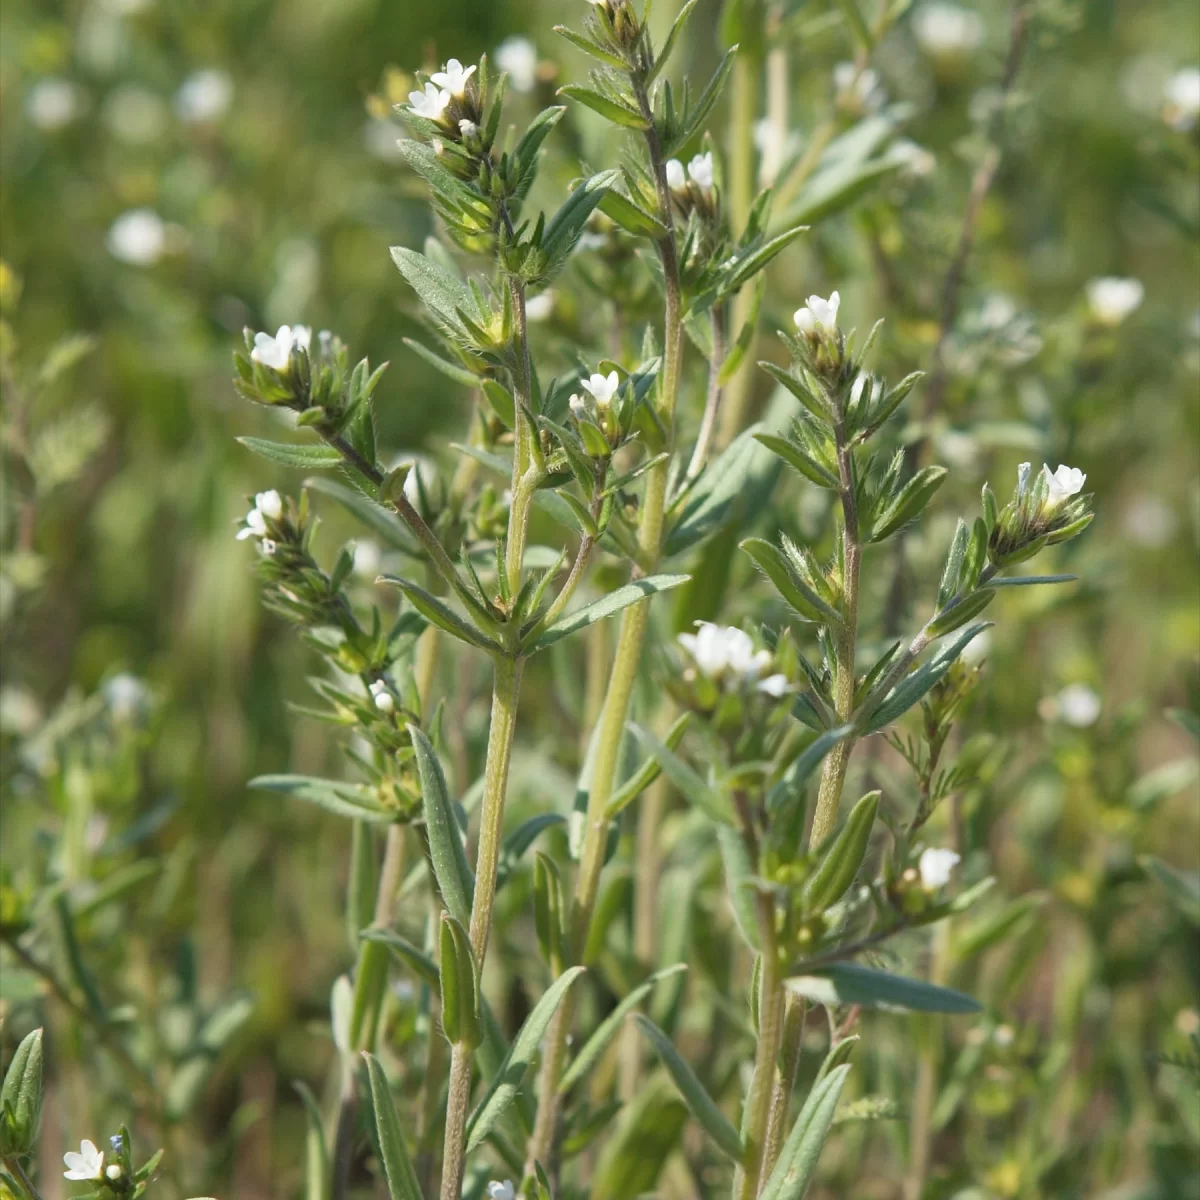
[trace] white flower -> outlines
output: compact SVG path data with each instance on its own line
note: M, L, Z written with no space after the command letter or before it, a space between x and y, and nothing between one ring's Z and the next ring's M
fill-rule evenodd
M409 107L412 112L421 117L431 120L438 120L450 102L450 93L446 90L437 88L432 82L426 82L423 91L414 91L409 93Z
M992 634L990 629L984 629L968 643L961 656L963 662L970 666L977 666L985 659L992 646Z
M446 90L450 96L461 98L465 93L468 79L476 70L476 65L472 65L464 68L463 64L455 58L451 58L446 64L443 71L435 72L431 75L432 83Z
M126 212L116 220L110 228L106 243L110 253L119 260L137 266L151 266L160 259L166 248L166 228L164 222L153 210L142 208Z
M776 673L758 682L755 690L776 698L780 698L790 690L789 684L786 676L780 673Z
M182 83L175 95L174 104L178 116L186 123L205 123L215 121L226 112L233 98L233 85L229 76L219 69L207 68L191 73Z
M671 191L683 191L686 187L686 178L683 164L677 159L671 158L665 165L665 172L667 185Z
M280 372L286 372L290 363L290 356L293 349L309 350L311 342L311 328L303 326L292 327L285 325L280 327L275 337L263 332L256 333L254 347L251 353L251 359Z
M926 3L918 10L913 19L914 34L920 48L932 57L954 57L970 53L979 47L985 35L984 23L978 14L950 3Z
M831 332L836 329L840 297L838 292L834 291L827 301L816 295L808 296L805 307L795 311L794 321L799 331L808 334L820 331Z
M145 684L140 679L128 672L121 672L109 679L103 687L103 693L112 714L116 719L126 721L136 717L148 700L148 691Z
M864 108L877 109L886 98L886 93L882 87L877 72L868 67L860 70L854 62L846 61L837 64L834 69L833 78L835 90L839 96L847 99Z
M515 1191L513 1183L509 1180L502 1181L490 1181L487 1186L487 1200L515 1200ZM598 0L592 0L593 4Z
M719 679L726 675L734 685L753 683L770 664L773 657L766 651L755 651L752 639L743 630L733 627L723 627L707 622L697 622L698 634L678 634L678 642L692 658L700 672L708 678ZM779 686L777 682L771 682L772 689ZM777 694L768 688L768 694Z
M1095 723L1101 712L1101 699L1093 689L1084 684L1077 683L1068 686L1059 693L1056 699L1056 709L1058 717L1065 723L1077 728L1086 728Z
M1111 326L1119 325L1141 305L1144 299L1145 289L1141 281L1135 278L1101 277L1090 280L1086 287L1087 300L1092 314L1099 323Z
M382 557L381 549L378 543L371 539L362 539L355 543L353 551L353 571L359 577L373 580L379 573Z
M282 500L278 492L273 489L256 495L254 507L250 509L245 518L244 527L237 532L237 540L242 540L254 536L266 539L268 532L266 517L276 521L281 518L283 511Z
M63 1174L66 1179L76 1181L86 1181L102 1179L104 1172L104 1154L90 1140L84 1139L81 1143L79 1152L68 1152L62 1157L67 1169Z
M55 131L71 123L79 113L80 102L78 89L69 81L55 77L48 77L38 81L29 92L25 104L25 111L30 121L36 128L48 131Z
M496 64L501 71L508 73L511 85L516 92L527 93L534 88L536 80L536 71L538 60L536 48L530 40L523 37L516 36L505 39L496 49L495 56Z
M554 306L554 295L552 291L546 291L527 299L526 304L526 318L528 322L541 322L547 320L552 314Z
M370 684L369 691L374 700L375 706L380 712L389 713L394 712L395 704L394 698L386 682L379 680Z
M760 155L759 172L759 187L767 187L773 185L786 159L798 149L800 142L799 135L767 116L755 123L753 134L754 142Z
M1055 507L1081 491L1086 481L1086 475L1079 469L1060 464L1056 471L1051 473L1047 463L1043 465L1043 472L1048 490L1048 505Z
M961 860L957 853L948 849L931 847L922 851L918 864L922 887L927 891L934 892L947 884L954 869Z
M1174 535L1178 523L1174 510L1159 496L1145 494L1134 497L1124 515L1123 528L1132 541L1141 546L1157 549L1167 544Z
M619 387L619 377L616 371L612 371L606 376L596 373L591 374L590 378L586 380L581 380L581 386L591 394L600 408L604 408L609 404Z
M1165 88L1166 108L1165 115L1167 120L1173 127L1182 131L1192 129L1200 118L1200 67L1189 67L1178 71L1167 83Z
M115 1163L108 1166L105 1171L106 1178L113 1181L120 1179L122 1175L122 1167Z
M688 165L688 174L692 182L705 191L711 190L714 184L714 176L713 159L711 151L693 156Z
M572 394L569 400L569 407L572 413L578 418L584 418L587 414L587 403L577 394Z
M474 136L478 131L478 126L474 121L464 118L459 121L459 127L460 133L464 139Z
M910 139L902 138L892 143L886 157L899 165L902 170L917 178L923 178L932 174L936 168L936 158L932 152Z

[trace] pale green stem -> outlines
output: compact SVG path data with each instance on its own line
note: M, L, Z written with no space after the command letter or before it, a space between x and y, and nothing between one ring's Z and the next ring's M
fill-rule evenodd
M489 939L501 841L501 829L524 661L497 655L481 811L475 885L469 929L470 942L478 969L482 972ZM465 1133L470 1101L472 1052L464 1043L457 1043L452 1050L443 1155L442 1200L460 1200L465 1166Z
M779 1070L772 1093L770 1114L761 1176L764 1180L768 1178L776 1163L787 1131L787 1121L791 1098L794 1091L801 1055L807 1008L806 999L788 991L786 998L783 1033Z

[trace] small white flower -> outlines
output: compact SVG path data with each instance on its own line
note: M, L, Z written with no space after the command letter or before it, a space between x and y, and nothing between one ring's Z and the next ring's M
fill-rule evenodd
M790 687L786 676L781 673L776 673L760 681L755 688L760 692L776 698L780 698L789 692Z
M380 680L371 683L369 689L377 709L382 712L387 713L393 712L395 708L394 698L386 682Z
M362 539L355 543L353 551L353 571L359 577L373 580L379 573L382 557L381 549L378 543L371 539Z
M932 57L956 57L971 53L981 45L985 34L985 25L978 14L950 3L925 3L916 13L913 20L914 35L921 49Z
M431 75L432 83L446 90L450 96L458 98L464 96L469 78L477 69L474 64L466 68L457 58L451 58L446 64L443 71L436 72Z
M1101 713L1101 699L1093 689L1084 684L1077 683L1068 686L1059 693L1056 699L1057 716L1065 723L1076 728L1085 728L1094 724Z
M206 68L190 74L183 82L176 93L174 100L175 109L180 119L186 123L199 124L216 121L228 110L233 98L233 84L228 74L216 68Z
M600 408L604 408L609 404L619 387L619 377L616 371L612 371L606 376L596 373L591 374L590 378L586 380L581 380L581 386L591 394Z
M808 335L819 331L830 332L836 330L838 312L840 304L840 294L835 290L827 300L815 295L809 296L804 307L795 312L794 321L799 331Z
M535 323L545 321L552 315L554 306L554 295L552 291L546 291L527 299L526 304L526 321Z
M877 109L886 98L886 93L882 87L877 72L868 67L860 70L854 62L846 61L837 64L834 69L833 78L835 90L838 95L866 109Z
M490 1181L487 1186L487 1200L515 1200L515 1191L513 1183L509 1180L502 1181ZM595 4L597 0L590 0Z
M672 158L665 165L665 173L667 185L671 191L683 191L686 187L686 177L684 168L680 160Z
M887 153L888 159L899 164L901 169L913 177L924 178L932 174L936 168L936 158L932 152L910 139L902 138L893 142Z
M254 347L250 355L253 360L280 372L286 372L290 364L290 356L293 349L309 350L311 342L311 328L303 326L292 327L285 325L280 327L275 337L263 332L256 333Z
M464 139L474 136L478 131L478 124L468 119L464 118L459 120L459 127L460 133Z
M755 651L752 639L742 630L735 627L722 627L709 622L697 622L698 634L679 634L677 640L693 659L700 672L708 678L716 680L724 677L734 685L754 683L771 662L771 654L766 651ZM772 689L779 685L771 683Z
M283 505L281 496L276 490L272 489L255 495L255 506L264 516L277 521L283 516Z
M1119 325L1141 305L1144 299L1145 289L1141 281L1135 278L1101 277L1089 281L1086 287L1087 300L1092 314L1096 320L1105 325L1114 326Z
M423 91L414 91L409 93L409 109L418 116L434 121L440 118L450 101L450 93L446 90L437 88L432 82L426 82Z
M108 1166L105 1171L105 1176L110 1180L115 1181L121 1178L122 1174L122 1167L115 1163Z
M1043 472L1048 490L1048 505L1055 507L1081 491L1086 481L1086 475L1079 469L1060 464L1056 471L1051 473L1047 463L1043 465Z
M523 37L515 36L506 39L496 48L495 60L499 69L509 75L509 81L515 92L526 93L532 91L536 82L536 71L538 60L536 48L530 40Z
M60 129L71 123L79 113L80 107L79 91L70 81L56 77L48 77L40 80L32 87L26 99L25 110L30 121L36 128L50 132Z
M587 403L577 394L572 394L569 400L569 407L572 413L578 418L584 418L587 414Z
M84 1139L81 1143L79 1152L68 1152L62 1157L67 1169L63 1174L66 1179L76 1181L100 1180L104 1174L104 1154L90 1140Z
M941 848L927 848L922 852L918 864L922 887L929 892L936 891L947 884L954 869L961 860L959 855L952 850Z
M1007 1048L1012 1045L1015 1038L1014 1032L1010 1026L1005 1023L996 1027L992 1035L994 1043L1001 1048Z
M1200 118L1200 66L1181 69L1168 81L1164 90L1166 101L1165 118L1175 128L1182 131L1193 129Z
M151 266L161 258L166 248L166 226L157 213L147 208L142 208L129 211L121 215L110 228L106 243L110 253L119 260L135 266Z
M713 158L711 152L706 152L694 156L689 163L687 170L691 181L704 191L711 190L714 184L714 175Z
M103 688L103 694L113 716L118 720L127 721L137 716L148 700L148 689L141 679L128 672L122 672L108 679Z

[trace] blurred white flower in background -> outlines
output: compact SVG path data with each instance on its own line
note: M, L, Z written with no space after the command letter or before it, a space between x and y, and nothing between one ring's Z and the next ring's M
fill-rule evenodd
M25 111L28 118L35 127L44 131L51 132L65 127L80 115L82 104L80 90L68 80L55 77L47 77L36 81L25 99Z
M1165 103L1163 116L1172 127L1182 131L1192 130L1200 119L1200 67L1193 66L1178 71L1169 79L1164 89Z
M714 184L714 174L713 157L711 151L693 156L687 167L689 179L704 191L711 190Z
M837 63L833 71L833 80L835 92L840 100L862 110L871 111L877 110L888 98L876 71L868 66L860 70L857 64L849 60Z
M978 14L953 4L939 2L922 4L913 17L913 31L919 47L932 58L956 58L972 53L982 44L985 34L984 22Z
M924 850L919 858L918 867L922 886L926 891L933 892L945 886L950 880L953 870L961 860L960 855L950 849L930 847Z
M1176 530L1178 522L1175 513L1169 505L1158 496L1144 494L1133 499L1126 510L1123 519L1123 528L1131 540L1142 547L1159 548L1170 542Z
M123 213L109 229L106 243L110 253L122 262L138 266L150 266L159 261L166 249L167 235L166 226L157 213L148 208L140 208Z
M1086 286L1086 295L1091 314L1099 323L1111 326L1119 325L1137 310L1143 302L1146 289L1139 279L1109 276L1091 279Z
M534 44L527 38L516 36L505 39L495 50L495 62L500 71L508 73L510 86L516 91L522 93L530 92L535 87L538 58Z
M526 302L526 318L528 322L537 323L547 320L553 312L555 297L552 291L548 290L529 298Z
M687 187L685 170L680 160L672 158L665 165L665 176L668 187L671 191L682 191Z
M760 156L758 179L760 188L772 186L785 162L800 148L801 140L797 132L788 130L785 125L766 116L754 124L753 139Z
M513 1183L509 1180L502 1181L490 1181L487 1186L487 1200L515 1200L515 1191Z
M722 680L734 686L756 683L763 671L771 665L773 655L767 650L755 651L752 638L741 629L702 621L696 622L697 634L678 634L677 641L693 660L701 674L713 680ZM757 689L774 696L782 695L787 689L787 679L780 673L757 682Z
M969 666L977 666L984 661L992 647L993 643L992 631L989 627L976 635L967 645L961 655L962 661Z
M149 690L146 684L136 676L128 672L122 672L113 676L103 685L102 693L112 715L119 721L130 721L139 716L149 701Z
M175 111L183 122L194 124L213 122L220 118L228 110L233 98L233 83L228 74L216 68L206 68L192 73L183 82L177 91L174 100Z
M379 573L382 560L382 553L379 544L373 540L364 538L355 542L353 553L353 570L359 577L373 581Z
M1055 696L1045 698L1038 706L1039 715L1046 721L1058 720L1075 728L1086 728L1094 724L1100 715L1102 704L1099 696L1091 687L1077 682L1067 686Z
M932 152L910 139L900 138L892 143L885 156L888 161L897 163L904 172L916 178L924 178L930 176L936 168L936 157Z

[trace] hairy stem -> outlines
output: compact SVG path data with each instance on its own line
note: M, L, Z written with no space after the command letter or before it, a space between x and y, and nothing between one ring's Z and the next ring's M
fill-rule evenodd
M787 1130L787 1120L790 1102L795 1086L801 1054L808 1002L804 998L789 992L786 998L779 1071L772 1091L770 1112L761 1177L768 1178L778 1159Z
M469 927L470 944L480 972L483 968L489 939L501 841L501 829L524 661L497 656L478 841L475 888ZM462 1042L452 1050L443 1157L442 1200L460 1200L465 1166L465 1132L470 1100L472 1051Z

